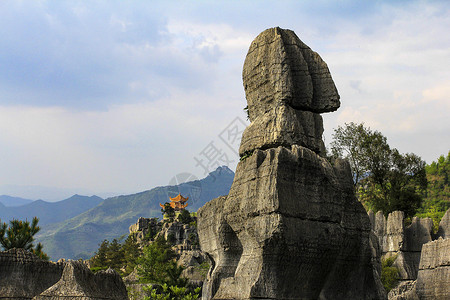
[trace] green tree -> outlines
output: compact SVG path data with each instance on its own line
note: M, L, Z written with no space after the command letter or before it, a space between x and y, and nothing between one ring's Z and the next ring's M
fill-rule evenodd
M150 296L145 296L143 300L194 300L199 299L201 291L200 286L192 291L185 287L171 286L166 284L162 284L162 292L158 292L158 290L144 287L144 291L145 290L150 292Z
M96 251L94 255L91 259L91 270L95 271L102 270L106 270L108 267L108 257L107 257L109 249L109 241L105 239L102 242L99 246L98 250Z
M175 259L176 255L172 248L162 236L159 236L155 241L144 247L142 256L138 260L138 273L140 277L140 281L143 283L150 283L167 284L170 286L185 286L187 283L186 279L180 277L183 267L177 266Z
M376 211L381 210L386 214L396 210L403 210L408 217L412 217L420 206L427 183L425 168L425 162L414 153L400 154L398 150L389 146L386 137L377 131L373 131L362 124L349 123L335 129L331 146L333 156L347 158L351 166L355 187L358 193L359 200L368 208Z
M399 272L398 270L393 264L397 256L392 256L394 257L387 258L382 260L382 264L381 279L383 285L386 291L388 292L397 285L397 284L399 280Z
M2 245L3 249L8 250L14 248L22 248L33 253L42 259L49 260L48 256L42 251L43 247L41 243L37 243L36 248L33 243L34 239L34 235L40 231L40 227L37 225L39 220L37 217L34 217L31 223L27 220L23 221L14 219L9 222L9 227L7 223L2 223L0 226L0 244Z
M98 249L95 254L91 259L91 271L105 270L111 268L115 270L124 277L133 271L141 252L134 236L135 235L129 235L125 241L121 244L118 239L114 239L110 242L106 239L100 244Z
M173 220L173 219L175 216L175 212L174 208L171 207L170 203L166 202L164 205L164 208L161 209L161 212L165 215L163 216L167 216L168 218Z
M122 250L124 255L124 260L126 265L125 270L125 274L123 275L127 275L129 274L133 271L137 264L137 261L140 256L142 252L137 242L136 237L132 234L130 234L127 238L122 246Z
M439 223L444 214L450 207L450 150L447 156L442 155L435 161L425 167L428 184L424 199L421 207L416 215L420 217L429 217L433 219L433 224L435 233L438 229Z
M186 224L190 224L192 221L193 220L190 213L187 209L183 209L179 215L178 214L178 219L181 223Z

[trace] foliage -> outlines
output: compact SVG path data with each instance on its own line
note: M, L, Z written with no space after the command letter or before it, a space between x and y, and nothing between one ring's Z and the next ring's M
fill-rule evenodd
M244 161L247 158L251 156L252 156L252 155L254 151L255 150L248 150L244 152L240 157L240 161Z
M243 109L246 114L247 122L249 120L249 116L248 105Z
M165 217L167 217L172 220L175 216L175 212L174 208L171 207L170 203L166 202L164 205L164 208L161 208L161 212L163 213Z
M176 241L176 239L175 234L171 232L171 233L168 234L167 238L167 242L171 245L175 245Z
M116 238L111 242L105 240L100 244L99 248L95 254L91 259L91 269L94 273L99 270L104 270L111 268L115 270L121 275L125 276L132 272L137 263L137 259L140 255L141 252L134 236L135 235L129 235L122 245Z
M193 220L190 213L187 209L183 209L178 216L178 219L181 223L186 224L190 224Z
M422 206L416 215L420 217L428 217L432 218L434 231L437 232L440 220L448 209L450 208L450 151L445 158L442 154L437 161L433 161L431 164L426 166L426 174L428 182L428 186L425 195Z
M386 291L388 292L397 285L397 284L399 280L399 274L398 270L393 264L397 256L395 256L382 260L381 280Z
M171 286L166 284L162 284L162 292L159 294L157 289L151 289L151 297L144 297L144 300L148 300L152 299L159 300L192 300L199 299L201 291L201 287L197 288L193 291L189 291L189 289L185 287Z
M181 277L182 267L177 266L175 259L176 255L167 242L161 235L155 241L144 247L142 256L138 260L138 266L137 270L140 278L140 283L152 283L165 284L182 287L187 285L187 279Z
M369 209L376 211L382 210L386 215L393 211L398 210L404 211L407 217L413 216L420 207L427 184L425 169L425 162L418 156L412 153L400 154L398 150L389 146L386 138L379 131L373 131L362 124L348 123L343 127L339 126L333 135L334 140L331 144L333 156L348 158L351 167L355 186L358 193L359 200Z
M47 260L49 259L47 255L42 251L44 246L40 243L38 243L35 248L33 244L34 239L34 235L40 231L40 227L37 226L39 219L36 217L34 217L30 226L30 222L26 220L24 221L12 219L9 223L9 227L7 223L0 224L0 243L5 250L8 250L14 248L20 248L24 249L33 253L42 259Z
M203 263L199 265L194 267L195 268L200 271L200 275L201 274L203 278L207 278L206 277L210 268L210 264L206 261L203 262Z

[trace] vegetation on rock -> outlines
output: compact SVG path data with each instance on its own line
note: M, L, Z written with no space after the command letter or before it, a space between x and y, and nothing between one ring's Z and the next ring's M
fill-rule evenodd
M0 243L5 250L16 248L20 248L24 249L33 253L42 259L47 260L49 259L47 255L43 251L43 245L39 242L35 247L33 243L34 239L34 235L40 231L40 227L37 225L39 220L37 217L34 217L30 225L29 221L14 220L14 219L9 222L9 227L7 223L0 224Z
M166 285L168 284L162 284L162 291L158 293L158 289L152 289L147 287L143 289L150 292L150 296L145 296L143 300L148 300L152 299L159 300L194 300L200 298L201 287L197 288L193 291L191 291L185 287L171 286Z
M171 246L161 235L155 241L144 247L142 255L137 261L139 266L137 268L141 283L150 283L167 284L170 286L187 286L187 279L180 277L183 268L178 266L175 261L176 255Z
M395 261L397 256L392 256L392 257L382 260L382 265L381 280L386 291L388 292L397 285L397 284L399 280L399 274L398 270L394 265L393 267L394 261Z

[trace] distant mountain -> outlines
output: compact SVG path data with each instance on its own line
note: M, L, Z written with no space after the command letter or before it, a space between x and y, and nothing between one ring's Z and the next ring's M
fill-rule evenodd
M33 202L33 200L21 198L19 197L14 197L6 195L0 195L0 203L7 207L12 207L21 206Z
M109 198L104 201L97 206L73 218L60 223L47 226L37 235L37 240L44 244L44 251L54 260L61 258L89 258L98 249L98 245L105 239L111 240L128 234L129 226L135 223L139 217L162 217L161 210L159 203L169 202L169 196L175 196L180 192L184 197L189 197L187 210L195 211L209 200L228 193L234 178L234 172L225 166L220 167L203 179L192 181L170 186L158 187L140 193Z
M13 219L26 220L24 219L31 220L35 216L39 218L39 225L42 229L44 225L61 222L76 216L100 204L103 200L102 198L95 196L90 197L86 196L75 195L67 199L56 202L47 202L42 200L32 201L31 203L15 207L0 207L0 219L3 223Z

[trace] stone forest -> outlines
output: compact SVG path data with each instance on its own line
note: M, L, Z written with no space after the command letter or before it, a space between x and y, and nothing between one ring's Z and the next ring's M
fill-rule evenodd
M336 111L340 106L340 97L327 65L320 56L301 41L293 31L276 27L264 31L253 40L246 56L242 74L250 124L243 133L239 151L241 157L229 194L211 200L198 210L196 215L187 214L188 198L180 194L161 206L165 219L140 218L130 229L130 235L143 250L145 244L171 241L173 256L181 267L171 266L174 273L179 271L183 280L173 281L179 284L188 282L196 290L183 298L173 288L170 296L164 296L167 286L146 286L139 280L140 268L131 269L124 279L112 268L91 273L89 262L62 260L55 263L43 260L23 249L13 249L0 253L0 299L115 299L242 299L450 299L450 209L446 212L439 225L437 233L433 232L432 219L415 217L408 224L402 211L395 211L386 216L381 212L367 212L356 196L349 162L343 159L327 160L323 139L323 123L321 114ZM390 261L389 266L398 270L398 281L388 293L382 283L382 261Z

